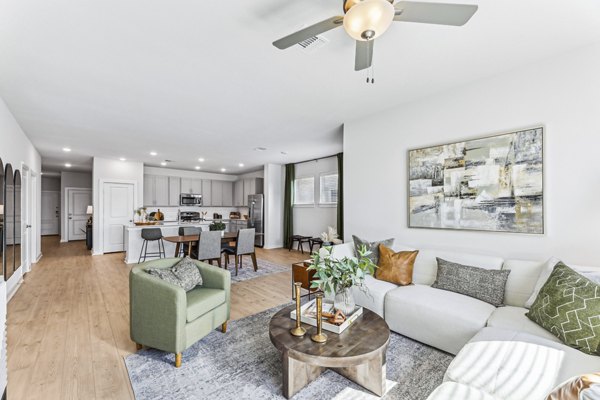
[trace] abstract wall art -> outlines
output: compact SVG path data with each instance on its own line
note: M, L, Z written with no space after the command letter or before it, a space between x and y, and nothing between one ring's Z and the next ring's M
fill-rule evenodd
M409 228L431 228L544 234L543 179L543 128L539 127L505 134L409 151Z

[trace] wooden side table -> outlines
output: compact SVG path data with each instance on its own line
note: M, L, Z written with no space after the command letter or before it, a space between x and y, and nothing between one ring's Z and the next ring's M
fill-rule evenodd
M292 300L296 300L295 293L294 285L297 281L302 283L301 287L309 292L301 297L308 296L310 301L310 296L318 291L318 289L310 288L310 285L313 279L315 272L314 270L308 271L308 266L303 262L301 262L292 264L292 279L291 283L292 289Z

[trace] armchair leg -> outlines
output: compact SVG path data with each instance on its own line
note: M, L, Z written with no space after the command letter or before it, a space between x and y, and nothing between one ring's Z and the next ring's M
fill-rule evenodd
M142 344L136 343L136 350L138 350L138 351L142 349L143 348Z
M175 358L175 367L177 368L181 367L182 359L182 353L176 353Z
M221 327L222 333L226 333L227 329L227 321L223 323Z

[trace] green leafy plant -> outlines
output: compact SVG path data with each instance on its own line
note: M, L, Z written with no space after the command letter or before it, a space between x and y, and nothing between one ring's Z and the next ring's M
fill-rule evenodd
M310 288L317 288L326 293L336 293L353 286L358 286L362 290L366 290L366 286L363 285L366 274L373 275L377 267L368 256L372 253L366 249L366 246L361 246L357 251L357 257L345 257L340 259L332 258L333 246L325 246L325 255L321 256L320 252L314 252L311 257L313 264L307 269L316 271Z
M209 225L209 230L212 231L216 231L225 230L226 228L226 224L221 221L215 221Z

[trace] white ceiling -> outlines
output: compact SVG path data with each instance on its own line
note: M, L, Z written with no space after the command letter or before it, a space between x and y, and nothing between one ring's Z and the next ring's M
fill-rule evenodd
M59 170L66 161L72 162L74 170L91 168L91 156L115 158L123 157L156 166L163 159L175 160L170 166L189 170L200 164L206 172L226 168L231 172L252 170L267 162L286 163L332 154L341 150L343 122L492 75L600 40L600 1L596 0L462 0L479 6L479 10L468 24L461 28L396 22L375 44L375 85L365 84L366 73L354 72L354 44L341 28L324 34L330 43L308 54L296 46L283 52L273 47L270 42L301 27L341 13L341 0L233 0L229 1L87 0L4 0L0 17L0 94L42 155L45 170ZM66 145L74 150L68 155L60 150ZM253 151L257 146L267 147L265 152ZM202 165L196 161L199 156L207 159ZM160 153L156 158L148 154L153 150Z

